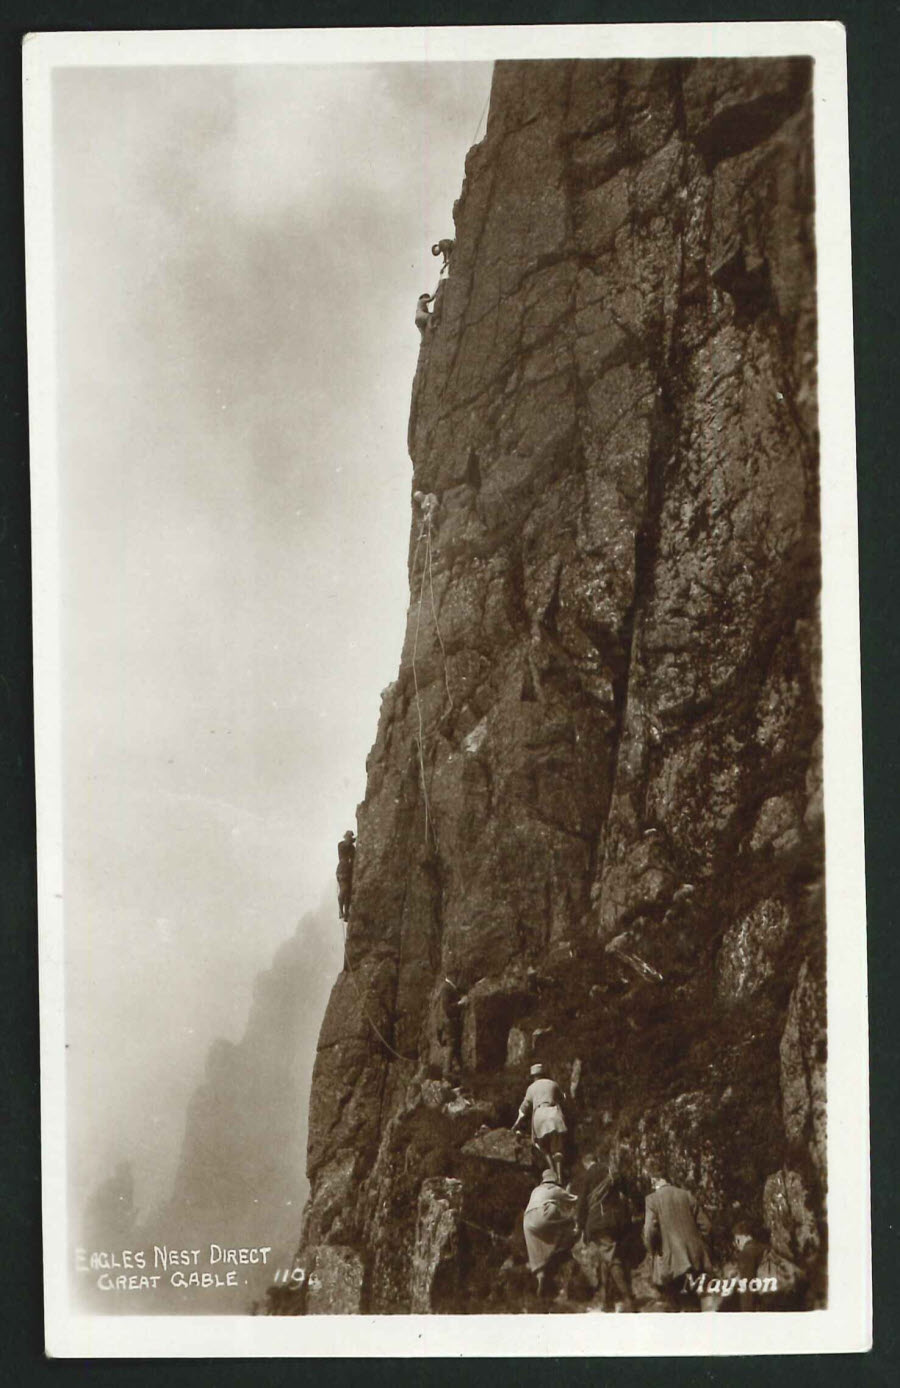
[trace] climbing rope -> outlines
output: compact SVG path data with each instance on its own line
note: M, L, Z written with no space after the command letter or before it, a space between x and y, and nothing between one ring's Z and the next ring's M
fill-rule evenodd
M372 1030L387 1050L399 1060L411 1064L415 1063L410 1057L402 1055L388 1042L368 1012L363 995L356 981L354 972L349 962L347 950L347 935L346 924L342 922L344 945L344 966L350 977L357 995L362 1013Z
M441 651L444 680L448 701L448 712L452 711L454 706L448 680L447 669L446 653L437 616L433 582L431 531L430 517L428 523L428 532L426 538L426 561L428 569L431 601L432 613L435 629Z
M447 673L447 659L437 614L433 580L432 534L431 515L425 515L414 553L412 568L414 574L418 555L423 538L425 542L425 557L423 562L417 610L412 661L413 675L418 724L418 751L425 812L425 842L427 847L429 826L431 820L424 757L424 727L416 663L426 576L429 583L433 623L441 651L444 682L450 711L454 706ZM432 838L436 837L432 826Z
M493 1241L499 1243L508 1243L508 1237L498 1234L494 1231L473 1222L473 1221L460 1217L459 1222L486 1235Z
M423 747L424 733L420 694L417 677L416 661L421 615L422 601L424 590L425 574L423 569L422 581L418 604L412 661L413 675L419 734L417 744L420 767L420 772L424 803L425 817L424 833L426 848L428 843L429 820L430 810L427 789ZM425 522L419 537L413 562L413 569L421 541L427 530L430 538L430 519Z
M490 99L490 90L489 90L476 126L472 141L473 146L477 141L477 137L487 110Z

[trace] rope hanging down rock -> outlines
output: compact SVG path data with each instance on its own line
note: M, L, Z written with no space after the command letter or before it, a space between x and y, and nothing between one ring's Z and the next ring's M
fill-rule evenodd
M437 616L433 580L432 537L432 522L431 511L426 511L414 553L412 568L414 574L420 547L424 538L425 550L418 602L412 664L418 722L418 750L421 780L425 809L425 838L427 846L430 817L430 806L428 798L424 757L424 730L420 694L417 677L416 660L426 577L429 583L433 619L436 633L441 652L445 686L450 710L454 707L447 676L446 653ZM401 1054L388 1042L369 1013L348 957L346 923L342 923L344 946L344 966L351 980L358 999L361 1011L373 1032L384 1047L396 1058L407 1063L414 1063L410 1058Z
M422 600L424 589L424 570L418 603L412 663L414 686L418 723L418 734L417 745L420 767L420 776L424 801L425 819L425 842L427 848L430 810L427 789L423 747L424 734L420 695L417 676L416 661L421 614ZM425 533L424 525L417 542L413 563L414 568L420 544Z
M386 1049L399 1060L411 1064L415 1063L410 1057L402 1055L388 1042L368 1012L363 995L357 983L354 972L349 962L347 950L347 936L346 923L343 927L344 951L344 966L352 981L360 1006L361 1011L372 1030Z
M472 140L472 145L476 144L481 125L487 111L490 99L490 89L485 100Z
M425 842L427 847L430 818L430 806L427 789L424 756L424 727L416 663L426 576L429 583L433 622L441 652L444 681L448 702L448 712L453 709L453 700L448 681L446 654L437 614L433 580L432 536L432 516L430 510L425 512L423 522L414 553L412 568L414 574L420 546L425 539L425 556L423 562L415 628L412 664L418 726L418 752L425 813Z

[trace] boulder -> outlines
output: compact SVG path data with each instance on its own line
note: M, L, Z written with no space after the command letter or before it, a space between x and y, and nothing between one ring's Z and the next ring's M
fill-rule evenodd
M750 839L749 846L752 852L766 851L778 855L788 853L800 844L802 833L802 825L795 798L789 796L780 795L770 797L764 802L758 813Z
M790 999L785 1027L780 1046L782 1107L785 1135L790 1143L804 1144L817 1171L824 1174L826 1158L826 1060L827 1030L824 982L814 974L808 960L803 961Z
M329 1233L336 1218L352 1207L355 1184L356 1156L351 1148L340 1153L331 1161L324 1163L317 1171L313 1179L307 1226L304 1231L305 1241L312 1244L320 1243Z
M772 1247L787 1258L802 1263L809 1262L819 1251L821 1240L808 1189L803 1177L796 1171L782 1169L769 1176L765 1183L763 1198L763 1220L769 1231Z
M462 1147L462 1153L467 1156L476 1157L491 1161L532 1169L533 1161L530 1141L521 1134L506 1128L499 1128L477 1134Z
M307 1314L347 1315L360 1313L363 1307L364 1264L361 1257L353 1248L337 1245L320 1245L311 1260L307 1308Z
M410 1310L412 1314L426 1314L437 1310L436 1301L441 1294L453 1294L459 1275L459 1228L462 1206L463 1182L455 1178L435 1177L423 1182L418 1201L417 1222L410 1280Z
M718 996L726 1003L740 1002L754 994L775 974L783 947L791 932L792 922L787 908L780 899L765 898L728 928L723 939L716 965Z

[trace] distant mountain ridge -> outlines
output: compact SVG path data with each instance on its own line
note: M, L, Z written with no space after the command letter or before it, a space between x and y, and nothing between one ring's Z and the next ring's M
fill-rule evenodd
M245 1314L271 1281L274 1269L289 1263L297 1245L296 1231L308 1187L304 1172L309 1090L317 1035L328 994L341 961L339 923L324 907L303 917L294 935L278 949L270 967L257 976L245 1031L238 1043L218 1039L208 1050L205 1076L188 1104L181 1152L170 1198L140 1222L135 1221L129 1173L122 1169L94 1195L86 1220L86 1243L93 1248L199 1248L203 1251L198 1267L205 1270L210 1243L229 1248L271 1247L266 1264L239 1266L237 1288L173 1288L165 1276L153 1293L141 1292L91 1297L91 1305L109 1311L203 1314Z

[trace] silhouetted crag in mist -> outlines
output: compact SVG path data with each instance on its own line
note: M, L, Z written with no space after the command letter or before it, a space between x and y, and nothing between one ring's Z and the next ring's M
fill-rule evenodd
M535 1055L567 1086L578 1060L576 1147L615 1150L638 1214L651 1160L696 1192L713 1217L719 1249L738 1211L768 1228L774 1244L810 1271L810 1305L823 1296L825 1186L822 807L820 766L818 497L810 64L803 60L498 63L485 140L470 152L456 215L456 248L421 349L408 432L415 488L440 500L429 574L416 516L410 548L411 603L398 680L385 692L359 825L348 957L323 1021L312 1087L301 1262L318 1284L293 1310L521 1310L521 1254L514 1230L535 1178L505 1140L479 1132L511 1124ZM466 988L462 1094L441 1082L437 990L445 974Z
M240 1287L198 1294L193 1288L179 1291L163 1285L150 1302L144 1294L140 1309L217 1313L245 1311L270 1281L273 1267L289 1263L296 1246L296 1225L308 1188L303 1173L309 1087L318 1025L331 976L327 961L334 959L334 925L314 912L304 917L294 936L278 949L271 967L257 976L247 1027L239 1043L216 1041L208 1053L205 1078L189 1104L182 1150L171 1199L145 1222L143 1246L166 1243L176 1248L206 1248L210 1242L233 1247L272 1246L268 1267L240 1267Z

